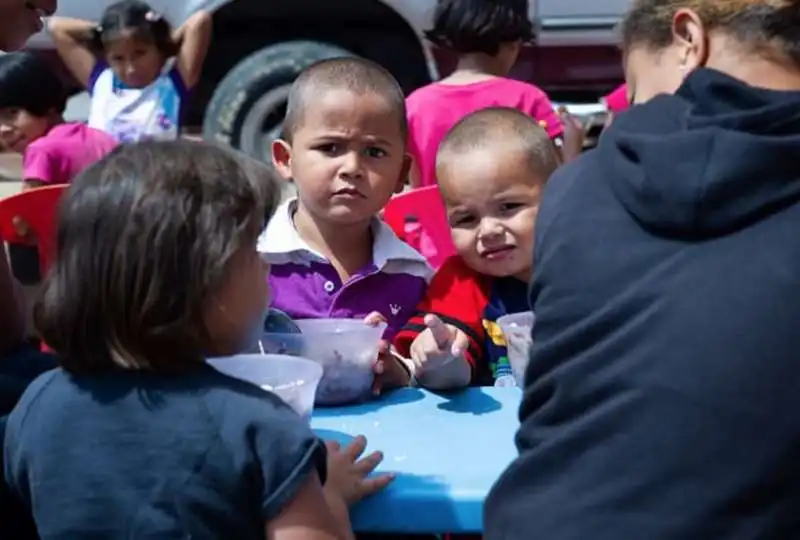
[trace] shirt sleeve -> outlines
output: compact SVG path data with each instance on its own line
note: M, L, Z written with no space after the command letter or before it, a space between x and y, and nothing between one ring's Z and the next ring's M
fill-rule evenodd
M427 314L435 314L445 323L462 330L469 337L469 346L465 354L467 360L474 367L482 358L484 335L482 323L482 313L487 301L485 286L482 279L470 269L457 257L452 257L446 261L434 276L424 298L419 305L416 312L396 335L393 344L398 353L405 356L409 356L411 343L425 329L424 318Z
M93 95L96 83L103 72L108 68L107 64L103 61L97 61L93 67L87 82L87 90L90 95Z
M540 90L536 89L528 98L526 106L526 113L538 121L541 126L546 130L551 139L555 139L563 136L564 130L563 124L548 96Z
M253 492L259 494L262 517L265 522L270 521L277 517L294 497L312 472L316 472L324 484L326 476L326 453L324 445L314 434L306 421L299 416L277 396L247 384L246 395L226 403L226 417L222 429L222 438L230 446L238 472L255 484Z
M180 71L176 62L168 71L168 76L174 85L181 99L187 99L191 89L189 88L184 79Z
M23 179L39 180L46 183L54 183L58 181L59 176L59 165L58 161L50 152L43 148L39 148L33 145L26 150L24 154L22 167Z

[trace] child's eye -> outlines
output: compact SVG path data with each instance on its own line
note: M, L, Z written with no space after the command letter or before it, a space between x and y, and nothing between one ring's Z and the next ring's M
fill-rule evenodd
M326 154L333 155L338 153L341 149L339 145L335 143L325 143L316 146L315 149L316 150Z
M380 158L385 157L389 154L384 150L377 147L369 147L366 151L367 155L371 158Z
M466 215L458 215L450 218L450 223L452 227L468 227L474 225L476 221L474 216Z
M512 213L518 210L525 205L521 203L502 203L500 207L501 212L508 214L508 213Z

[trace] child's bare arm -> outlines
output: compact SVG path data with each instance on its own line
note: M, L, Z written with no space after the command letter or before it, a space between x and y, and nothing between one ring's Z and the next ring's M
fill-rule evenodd
M318 474L310 474L305 484L301 488L279 516L266 524L265 539L270 540L349 540L353 538L352 532L348 531L349 525L349 518L346 507L342 501L329 501L324 492Z
M177 68L187 88L193 88L199 81L202 72L202 68L210 45L212 30L212 17L207 11L201 10L192 15L174 32L173 39L178 46L177 61Z
M60 17L52 17L48 23L48 29L52 37L58 53L69 71L82 85L88 89L91 76L97 60L93 52L88 46L92 39L92 35L96 28L96 23L79 19Z

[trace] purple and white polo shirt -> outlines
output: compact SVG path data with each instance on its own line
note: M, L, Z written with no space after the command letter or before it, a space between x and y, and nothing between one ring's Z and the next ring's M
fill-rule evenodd
M291 199L279 208L258 240L258 249L271 265L270 282L272 306L285 312L295 319L322 318L363 318L374 311L381 312L389 324L384 338L390 339L399 331L413 314L424 295L433 272L424 257L397 237L389 227L376 217L372 225L374 241L372 263L343 283L331 263L321 254L313 250L298 234L293 224L292 216L296 207L296 199Z

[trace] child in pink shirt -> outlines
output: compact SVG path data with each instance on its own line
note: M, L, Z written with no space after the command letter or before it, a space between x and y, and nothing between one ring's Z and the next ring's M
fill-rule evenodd
M0 56L0 144L4 149L22 154L23 190L53 184L67 184L84 169L111 151L117 144L114 138L107 134L78 123L65 123L62 115L66 102L66 93L60 80L44 60L29 51ZM35 285L40 279L38 251L36 245L9 244L9 253L14 277L25 285Z
M88 127L81 123L66 123L62 116L66 101L65 93L61 82L45 61L31 52L0 55L0 142L6 149L23 154L23 189L44 185L69 183L78 173L110 152L117 144L114 138L103 132Z
M524 0L439 0L436 7L434 28L425 34L435 45L457 52L459 59L455 72L444 79L413 92L406 101L409 126L409 150L416 162L411 174L412 187L435 185L435 158L440 142L448 131L462 118L480 109L499 106L515 108L538 120L558 147L562 145L563 125L546 94L536 86L507 78L523 43L529 41L534 34L528 15L528 2Z

